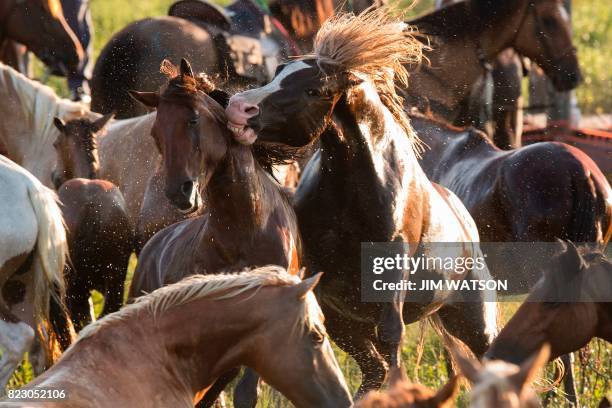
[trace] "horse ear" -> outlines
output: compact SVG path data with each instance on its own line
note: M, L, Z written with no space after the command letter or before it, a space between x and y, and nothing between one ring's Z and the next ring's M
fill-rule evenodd
M363 82L363 79L359 78L356 74L350 71L345 71L340 74L340 86L342 89L346 89L359 85Z
M586 268L586 264L576 245L571 241L568 240L566 244L566 250L565 257L568 257L571 261L574 266L572 269L575 273Z
M482 368L482 364L477 360L470 356L465 355L458 349L453 347L450 351L457 364L460 371L469 381L473 383L477 382L479 373Z
M453 399L457 393L459 389L459 376L454 375L433 397L433 401L436 406L443 407Z
M58 117L54 117L53 121L54 125L60 132L64 132L65 130L65 122L61 119Z
M392 368L389 374L389 388L399 385L402 383L407 382L409 381L404 369L401 365L397 367Z
M92 123L92 127L93 133L97 133L105 127L109 121L113 119L115 115L114 111L110 113L103 116Z
M139 102L148 107L154 108L158 106L159 102L159 94L156 92L142 92L131 90L129 90L129 95L134 99Z
M604 396L600 402L598 406L598 408L609 408L612 406L610 403L610 402L606 396Z
M515 386L517 390L522 390L527 385L532 383L538 375L540 370L547 364L550 356L550 345L546 342L540 349L540 350L520 365L520 369L518 373L514 374L510 377L510 382Z
M184 76L188 76L193 78L194 76L192 68L189 62L184 58L181 59L180 68L180 74Z
M319 282L324 272L320 272L315 275L299 283L295 287L297 291L297 296L299 300L305 298L308 293L314 289Z

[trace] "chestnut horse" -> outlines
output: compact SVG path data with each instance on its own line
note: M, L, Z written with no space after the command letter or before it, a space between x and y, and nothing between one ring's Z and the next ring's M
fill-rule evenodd
M184 57L190 60L197 72L205 72L210 76L219 75L224 79L226 89L230 89L254 83L236 75L223 68L223 61L229 57L218 51L214 38L215 32L196 22L172 16L165 16L140 20L132 23L113 36L102 50L95 66L91 82L92 92L92 109L97 112L106 113L116 111L118 118L126 118L146 113L146 109L128 97L128 91L132 89L152 91L158 89L164 82L165 78L158 73L159 62L166 58L175 61ZM272 27L280 21L291 41L305 52L310 50L312 39L323 22L334 13L334 8L331 0L274 0L269 5L270 17L275 20ZM229 7L245 8L253 8L257 3L250 0L238 0ZM270 30L270 28L248 26L253 32L244 35L258 35L257 30ZM299 50L285 51L284 54L294 54ZM257 10L253 13L265 14L263 10ZM228 27L214 27L220 31ZM275 67L267 67L273 71Z
M358 16L344 15L327 21L317 35L314 55L285 64L270 85L233 95L227 108L229 125L238 140L247 144L257 139L300 147L319 140L321 146L306 167L293 200L304 244L305 262L310 272L326 271L319 293L332 339L358 361L363 379L358 395L381 386L387 371L387 364L398 367L400 343L405 321L412 322L437 313L446 329L464 342L478 355L484 354L496 332L496 306L494 302L483 302L483 293L472 293L473 298L450 303L453 292L428 292L433 302L416 303L396 295L394 302L361 302L361 242L394 242L419 243L418 254L437 257L434 242L475 243L464 247L463 254L478 256L478 231L468 212L453 193L429 181L419 166L415 152L417 139L403 111L402 102L395 92L394 79L405 80L408 75L403 64L419 61L420 44L405 32L400 22L388 16L388 9L381 8ZM488 272L484 267L480 272L472 268L458 279L486 279ZM447 276L440 270L422 271L429 278Z
M56 202L55 194L24 169L5 157L0 156L0 347L2 354L0 361L0 394L4 393L5 388L15 369L21 362L25 352L30 352L29 356L35 372L40 374L53 358L53 354L43 356L42 352L52 352L51 348L45 346L33 349L36 335L50 337L51 333L47 324L48 320L50 302L57 305L63 303L64 295L63 269L68 250L61 212Z
M0 48L4 47L6 41L11 40L23 44L47 65L64 73L76 71L83 58L83 50L77 38L68 25L63 15L60 0L4 0L0 5Z
M459 377L455 376L450 379L439 391L435 392L422 385L411 383L408 379L404 370L402 367L396 367L391 370L389 374L389 390L385 392L371 391L360 400L355 403L354 408L445 408L453 406L453 400L459 388Z
M92 320L93 312L89 307L90 290L98 290L104 297L104 305L101 315L105 315L119 310L123 302L124 282L131 253L134 233L127 212L125 201L119 189L110 182L98 179L99 165L96 137L112 117L112 113L92 122L85 119L72 120L65 123L60 118L55 118L55 124L61 134L54 144L58 157L58 162L53 174L53 179L56 184L67 229L70 254L70 261L66 266L66 281L67 304L75 329L79 331Z
M575 242L605 245L609 240L612 227L612 188L596 164L582 151L566 144L555 142L538 143L514 150L504 151L494 146L483 133L473 129L457 129L415 113L411 118L412 124L422 140L429 148L424 151L420 159L421 166L429 178L453 191L463 202L477 224L482 242L553 242L557 239L568 239ZM495 278L511 280L513 292L526 293L541 276L536 258L520 256L510 260L505 255L501 258L492 254L486 259Z
M222 374L243 364L257 370L268 383L280 391L297 407L341 408L350 406L352 402L323 324L323 316L312 291L319 279L319 275L303 281L278 267L265 267L253 271L236 274L195 276L156 291L133 304L90 325L82 331L79 339L50 370L27 385L24 389L49 388L65 390L66 397L64 401L36 402L36 406L109 408L122 407L192 407ZM24 402L10 405L18 407L32 406Z
M255 150L235 142L226 127L225 113L222 107L206 93L217 95L209 81L203 76L195 76L188 62L182 59L180 71L165 60L163 68L170 80L159 92L132 92L134 97L149 106L157 108L157 117L151 133L163 158L163 171L166 197L185 214L197 209L201 202L199 195L201 190L207 204L204 215L169 226L156 234L142 250L130 290L130 297L137 296L196 273L216 273L269 264L281 265L294 274L298 273L300 257L300 245L296 219L293 209L278 184L261 166L269 167L270 156L280 152L267 148ZM225 384L215 387L221 391Z
M517 365L500 360L486 361L482 363L458 352L453 353L461 372L473 385L470 394L470 407L475 408L537 408L541 406L540 400L535 392L531 387L531 383L538 378L540 372L548 361L550 353L550 347L547 343L538 348L524 361Z
M569 242L564 245L564 251L552 259L543 276L517 311L500 333L486 354L486 358L501 360L519 364L546 343L551 346L550 360L554 359L564 354L579 350L596 337L612 343L612 267L612 263L601 253L587 247L578 249L573 243Z
M432 41L432 50L426 54L431 64L422 64L411 76L410 88L405 89L407 106L417 106L426 111L429 107L436 115L462 126L469 124L461 110L474 85L502 51L511 48L540 66L558 91L565 91L575 88L582 79L575 48L572 42L571 23L561 0L509 0L501 1L479 0L467 0L444 8L407 22L418 28L421 34L429 36ZM495 140L501 148L514 144L509 140Z

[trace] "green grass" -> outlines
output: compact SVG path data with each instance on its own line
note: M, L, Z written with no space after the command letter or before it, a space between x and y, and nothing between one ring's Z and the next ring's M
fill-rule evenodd
M612 29L612 12L608 0L574 0L574 35L586 81L577 91L578 100L583 113L612 112L612 92L611 71L609 67ZM95 32L94 46L96 56L111 35L132 21L146 17L165 14L172 0L145 0L136 1L114 0L91 0ZM417 369L416 362L417 348L420 330L418 325L408 326L406 338L402 351L403 361L411 378L433 388L438 388L448 380L441 343L431 329L427 329L421 363ZM612 371L612 347L601 341L595 341L579 356L577 373L580 396L585 407L595 407L604 394L610 390L610 378ZM360 381L360 373L354 361L338 350L337 356L351 390L355 390ZM288 405L285 399L269 387L264 387L260 407L283 407ZM10 383L11 388L21 386L32 379L31 367L26 363L15 373ZM46 81L64 96L68 95L63 78L51 77ZM500 306L503 321L507 321L518 305L503 302ZM408 15L419 14L431 7L432 0L425 0L414 5ZM563 397L558 390L551 402L552 407L563 406ZM101 309L102 301L99 294L94 293L95 307L98 314ZM461 407L466 405L466 395L463 391L457 401ZM42 68L39 63L35 70L40 75ZM553 377L550 367L546 378ZM134 268L136 262L132 260L130 271Z

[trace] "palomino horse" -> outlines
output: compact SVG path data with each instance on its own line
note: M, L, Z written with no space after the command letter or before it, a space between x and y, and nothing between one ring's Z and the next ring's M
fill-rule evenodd
M450 379L439 391L435 392L422 385L409 382L403 367L396 367L391 370L389 374L389 390L385 392L375 391L371 391L360 400L355 403L354 408L445 408L453 406L453 400L459 388L459 377L455 376Z
M544 275L533 289L528 297L500 333L486 354L487 359L502 360L518 364L546 343L551 346L550 360L584 347L591 339L597 337L612 343L612 316L611 312L612 288L612 264L604 255L589 248L578 250L574 244L570 242L565 245L565 251L552 259Z
M537 408L541 406L540 401L535 392L531 387L531 383L538 377L540 371L547 363L551 348L545 343L529 357L519 365L497 360L480 362L457 352L453 353L461 372L473 385L470 395L470 407L475 408Z
M304 244L305 262L311 273L324 270L327 274L321 283L320 296L332 338L358 362L364 378L358 394L381 386L387 371L387 363L398 366L400 341L405 322L412 322L437 312L447 330L465 342L478 355L484 354L496 332L496 305L492 302L483 302L482 293L474 293L470 301L447 304L452 293L428 293L435 302L409 303L397 296L394 302L361 302L361 242L400 242L420 244L419 255L437 257L434 242L471 242L462 249L467 256L479 254L477 229L467 210L451 192L429 181L419 166L415 151L417 139L403 111L402 103L394 89L394 73L401 83L408 76L403 64L418 62L421 44L404 32L402 24L388 16L388 9L382 8L359 16L344 15L327 21L316 36L314 56L290 62L283 67L269 85L237 94L231 98L227 109L229 124L237 139L245 143L253 142L257 137L266 142L283 143L298 147L320 140L321 148L308 163L295 195L294 204ZM484 268L478 272L474 269L467 271L467 279L487 279L488 271ZM426 270L425 274L432 278L446 276L442 270Z
M421 140L429 147L423 153L420 159L421 166L430 179L450 189L461 199L478 225L481 240L485 242L553 242L557 239L567 239L577 242L607 244L612 226L612 188L596 164L580 150L565 144L554 142L547 142L530 145L516 150L503 151L493 145L482 132L472 129L457 129L415 113L410 119ZM489 256L487 261L495 278L512 280L514 292L526 293L541 276L535 259L512 259Z
M14 370L20 363L24 353L31 350L36 334L52 338L47 325L50 301L56 303L63 302L64 290L63 271L67 250L66 236L63 224L61 212L56 202L55 194L44 186L29 173L5 157L0 156L0 343L2 354L0 361L0 393L2 393ZM41 372L46 364L46 359L39 355L39 351L50 351L44 347L35 354L29 354L36 371Z
M132 92L135 98L157 109L156 121L151 133L163 157L163 174L165 181L165 193L169 200L184 213L193 212L200 204L199 191L203 192L206 202L206 213L202 216L175 224L157 233L142 250L130 290L130 297L137 296L196 273L216 273L269 264L281 265L294 274L298 272L300 243L294 211L278 184L261 166L269 167L270 157L283 154L281 149L256 149L236 143L227 129L225 113L222 107L206 93L215 94L212 85L204 76L195 77L187 60L182 60L180 71L165 60L163 69L170 79L160 92ZM223 390L221 385L215 389Z
M80 330L87 324L91 322L93 314L89 302L90 290L98 290L104 297L104 306L102 316L119 310L123 303L124 283L129 260L132 250L134 233L128 217L125 201L119 189L110 182L98 179L99 163L96 142L96 136L111 118L112 114L91 122L86 119L76 119L65 123L59 118L54 119L56 126L60 131L60 135L54 144L58 155L58 163L52 177L56 184L67 229L70 254L70 261L66 266L66 304L76 330Z
M92 109L97 112L106 113L116 111L118 118L132 117L147 112L144 108L128 97L128 91L132 89L152 91L158 89L166 80L158 71L159 63L165 58L176 61L184 57L191 61L197 72L205 72L211 76L218 75L224 79L226 89L230 89L256 83L253 79L241 77L226 67L230 50L220 51L215 37L222 31L227 31L229 27L217 26L210 26L186 19L169 16L165 16L135 21L113 36L102 50L95 66L91 83L92 91ZM242 23L246 9L262 18L265 10L258 9L257 3L250 0L238 0L230 6L238 25L245 25L246 36L259 37L259 30L266 32L277 29L278 25L284 26L284 41L289 40L294 46L282 53L292 55L298 53L300 47L305 53L310 50L312 39L323 22L335 12L331 0L277 0L270 2L270 18L273 22L262 27L255 27L248 18ZM273 73L275 67L271 65L266 68ZM239 58L249 59L248 54ZM201 2L194 1L194 6Z
M65 73L76 71L83 58L83 50L75 35L69 27L63 15L60 0L3 0L0 5L0 49L5 40L13 40L24 45L46 64Z
M574 89L582 79L575 50L573 45L569 18L561 0L512 0L504 1L470 0L449 6L408 22L417 27L421 33L431 36L433 50L426 55L432 63L421 65L417 71L411 74L410 88L406 89L407 105L420 107L424 109L430 108L438 115L449 121L462 125L467 125L461 118L461 103L467 99L473 86L497 55L509 47L529 58L541 67L559 91ZM500 147L514 144L503 140Z
M25 388L48 387L64 390L67 396L65 401L42 403L36 406L109 408L122 407L192 407L222 374L243 364L257 370L268 383L280 391L297 407L349 407L352 402L323 325L323 316L312 291L321 275L303 281L277 267L265 267L253 271L236 274L195 276L156 291L133 304L90 325L82 331L79 339L52 368L29 384Z

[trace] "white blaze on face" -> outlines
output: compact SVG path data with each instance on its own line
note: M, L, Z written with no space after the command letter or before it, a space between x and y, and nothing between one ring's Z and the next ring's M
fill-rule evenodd
M303 61L296 61L285 66L277 76L268 84L262 87L242 92L235 95L230 98L226 111L228 122L228 129L234 134L234 138L239 142L243 144L250 144L254 143L257 137L252 129L247 126L248 120L257 114L257 109L255 109L263 99L281 89L281 82L288 76L300 70L311 67Z

